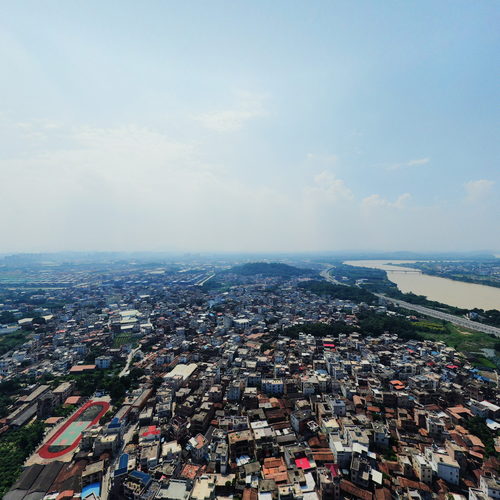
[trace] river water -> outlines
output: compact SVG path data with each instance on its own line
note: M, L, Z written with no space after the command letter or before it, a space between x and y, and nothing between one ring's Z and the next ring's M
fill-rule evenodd
M500 309L500 288L452 280L424 274L414 268L389 265L390 263L405 264L411 264L417 262L406 260L355 260L343 262L348 265L386 270L388 279L396 284L403 293L412 292L419 295L424 295L429 299L457 307L470 309L477 308L486 310L495 309ZM400 271L416 271L407 274Z

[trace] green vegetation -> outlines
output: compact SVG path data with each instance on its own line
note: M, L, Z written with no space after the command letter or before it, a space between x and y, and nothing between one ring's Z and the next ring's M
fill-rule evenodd
M132 332L126 332L119 335L117 335L113 340L113 346L114 348L118 348L122 346L123 345L130 344L134 346L134 348L137 344L137 340Z
M5 417L9 412L9 407L12 402L11 396L17 393L21 386L19 382L14 380L9 380L0 383L0 418Z
M44 434L44 427L43 423L39 421L35 422L20 429L16 430L11 430L0 436L0 496L3 496L10 488L22 471L22 466L24 462L36 448L42 439Z
M487 457L493 456L500 459L500 454L495 451L495 445L494 443L496 435L494 431L490 430L487 426L485 420L478 416L464 422L465 427L474 435L480 438L485 446L485 453Z
M0 324L9 324L16 323L17 321L16 316L11 312L7 311L3 311L1 312L0 313Z
M128 376L119 377L117 373L104 370L98 370L90 373L86 373L71 375L71 379L75 380L75 389L83 396L89 397L96 391L101 391L109 394L111 398L111 402L114 404L121 399L124 398L127 391L132 388L138 387L139 383L139 378L144 375L144 370L133 367Z
M254 263L249 263L232 267L228 272L240 275L241 276L247 276L262 275L268 277L277 277L288 278L304 276L315 274L314 270L307 269L303 269L281 263L273 263L258 262Z
M489 324L493 326L500 327L500 310L496 309L486 311L481 309L472 309L471 312L477 313L481 317L481 321L485 323Z
M342 322L336 322L331 324L317 323L306 323L287 328L283 333L290 338L298 338L298 334L302 332L318 337L338 336L339 333L347 333L358 332L364 336L372 336L377 337L387 332L396 334L401 338L406 339L423 340L417 329L415 324L403 317L399 316L391 316L383 314L378 314L371 311L363 311L357 315L359 328L348 325Z
M18 330L18 331L0 336L0 355L2 355L13 349L14 349L20 345L24 344L29 338L29 332L21 331L23 330Z
M358 315L358 322L362 334L376 337L388 332L392 334L397 334L401 339L423 340L415 324L404 317L395 315L378 314L370 311L364 311Z
M360 279L366 279L367 281L359 286L374 293L383 293L390 297L408 302L413 304L440 310L455 315L462 316L470 312L477 313L481 322L494 326L500 327L500 310L465 309L456 307L436 301L430 300L425 296L412 293L404 293L399 290L396 285L388 279L386 271L381 270L347 265L340 263L335 263L334 267L329 273L337 279L347 278L346 283L353 284ZM418 265L412 264L413 267L419 267ZM472 281L470 280L461 280L464 281Z
M260 347L260 352L263 353L268 350L271 349L272 349L272 345L268 343L264 342Z
M299 333L303 333L312 335L315 337L335 337L342 333L351 333L357 330L356 328L346 324L343 322L336 322L331 324L319 323L304 323L283 329L283 334L288 337L296 339L299 337Z
M340 262L335 262L335 263L328 273L337 280L349 285L355 285L358 280L365 280L361 284L362 287L370 291L379 292L385 291L390 288L396 288L396 285L387 279L386 272L382 270L364 267L360 267L347 265Z
M221 293L225 292L229 290L231 286L229 283L223 282L215 278L212 278L204 283L201 287L202 290L207 292L212 291L216 291L220 293Z
M482 260L464 261L441 261L419 262L413 263L412 266L419 269L426 274L464 282L475 283L495 287L500 287L500 280L495 271L498 266L498 259L492 259L488 260L480 259Z
M378 302L378 298L372 293L362 288L352 286L332 284L326 281L310 280L312 281L306 281L298 285L299 287L312 292L316 294L330 297L334 299L349 300L357 303L362 302L370 304L374 304Z
M413 323L424 338L435 341L443 341L449 346L464 352L474 352L484 348L496 349L498 342L495 337L491 337L484 333L462 329L450 323L439 321L430 321L426 320Z
M62 405L57 408L53 411L51 416L58 417L63 417L65 418L72 414L76 409L76 406L72 405L68 405L66 406Z
M423 338L434 341L441 341L461 352L465 353L472 363L478 367L495 368L495 363L484 355L481 349L493 349L499 357L500 353L500 344L497 338L484 333L468 330L443 321L422 320L414 323L419 333Z
M1 393L0 394L0 418L2 418L8 415L9 411L9 406L11 405L12 401L11 397L5 394Z
M393 288L385 291L388 296L414 304L439 310L458 316L463 316L471 312L476 313L480 316L479 321L486 324L499 327L500 325L500 310L491 310L485 311L481 309L465 309L452 306L428 299L424 296L415 294L411 292L405 294L396 288Z

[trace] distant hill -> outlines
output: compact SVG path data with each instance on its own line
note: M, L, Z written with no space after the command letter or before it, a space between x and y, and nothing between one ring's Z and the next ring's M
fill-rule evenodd
M315 270L299 268L281 263L274 263L256 262L254 263L248 263L232 267L228 272L244 276L262 275L268 277L281 277L285 278L290 277L309 276L315 274Z

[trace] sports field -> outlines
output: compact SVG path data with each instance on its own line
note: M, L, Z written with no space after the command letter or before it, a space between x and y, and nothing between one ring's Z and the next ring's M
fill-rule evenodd
M97 423L100 419L108 410L110 405L104 401L89 401L72 416L68 420L42 447L38 453L42 458L55 458L65 454L77 447L81 439L82 432L89 427Z

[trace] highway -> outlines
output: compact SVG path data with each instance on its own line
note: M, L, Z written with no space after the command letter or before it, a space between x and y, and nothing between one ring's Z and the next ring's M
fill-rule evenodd
M473 321L465 318L418 305L412 304L398 299L394 299L381 294L374 294L377 296L400 307L418 312L427 316L447 321L458 326L485 333L494 335L500 338L500 328ZM329 272L332 268L321 271L320 275L327 280L335 284L343 284L332 278Z
M214 277L215 277L215 273L211 273L213 274L209 274L208 276L201 279L196 283L194 284L197 286L202 286L207 282Z
M329 267L329 268L324 270L320 272L320 276L321 276L328 281L329 281L334 284L341 285L345 285L345 283L342 283L334 279L330 274L330 272L333 268L334 267Z
M375 294L379 297L400 307L418 312L431 317L448 321L458 326L490 334L494 334L495 336L500 337L500 328L495 327L450 314L418 305L413 304L400 300L391 298L381 294Z

